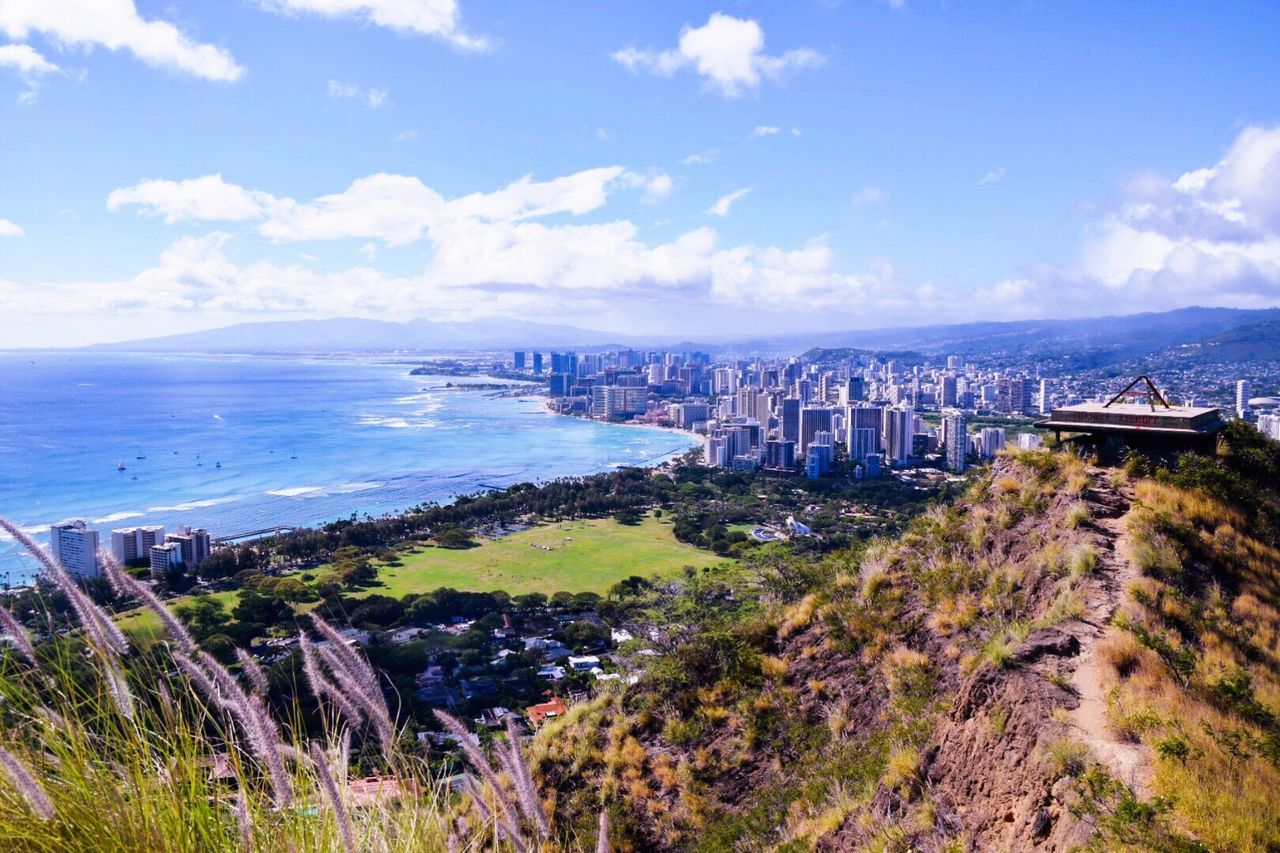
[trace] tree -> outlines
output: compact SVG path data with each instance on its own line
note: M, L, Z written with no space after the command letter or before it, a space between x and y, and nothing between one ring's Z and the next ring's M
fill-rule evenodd
M565 643L576 651L581 652L607 645L611 637L610 631L592 622L581 620L572 623L564 629Z
M257 624L268 627L293 620L293 608L282 598L273 594L264 594L248 588L241 593L240 600L231 613L239 622Z
M519 595L514 597L513 601L517 608L527 611L541 608L546 606L548 599L545 593L535 592Z
M200 564L198 568L198 575L208 580L216 580L231 577L239 570L235 552L228 548L220 548L209 554Z
M222 602L208 595L196 595L189 602L175 606L175 611L180 620L184 623L197 641L202 641L224 630L228 620L226 610Z
M432 537L439 547L451 549L463 549L472 547L476 544L470 531L455 525L446 525L433 533Z

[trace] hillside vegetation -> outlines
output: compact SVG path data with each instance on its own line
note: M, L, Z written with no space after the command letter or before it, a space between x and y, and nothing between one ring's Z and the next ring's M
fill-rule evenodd
M563 820L585 825L603 790L618 840L635 849L1064 849L1069 847L1264 850L1280 844L1278 761L1280 577L1275 530L1280 449L1246 428L1232 428L1220 459L1185 458L1173 471L1153 472L1136 459L1125 469L1101 469L1067 453L1034 452L1005 455L958 502L933 508L900 538L826 557L817 565L788 560L761 566L749 586L764 604L745 617L722 616L706 621L632 692L600 698L540 736L534 763L547 780Z

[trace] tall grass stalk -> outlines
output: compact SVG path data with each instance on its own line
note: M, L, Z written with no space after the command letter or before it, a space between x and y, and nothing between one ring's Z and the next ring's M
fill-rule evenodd
M464 803L417 757L398 749L395 728L375 672L355 649L329 642L328 670L309 686L321 698L350 684L360 688L356 718L333 715L298 702L300 683L273 695L262 667L246 650L237 654L239 677L173 628L172 615L151 590L110 563L104 563L118 593L155 610L168 629L170 642L134 648L113 638L114 623L57 563L24 535L14 536L40 560L43 578L66 595L78 624L67 632L42 613L50 630L31 634L15 615L0 607L0 631L8 640L0 649L0 847L7 851L181 851L355 850L383 853L444 850L449 843L464 851L528 849L518 812L468 810L465 825L457 822ZM364 733L381 748L385 796L356 798L346 790L354 750L370 761L370 751L350 741L362 714L383 718ZM511 805L506 787L476 794L477 805L490 796ZM338 631L318 622L317 630L327 641ZM4 521L0 526L13 535L17 526ZM326 663L312 651L311 664Z

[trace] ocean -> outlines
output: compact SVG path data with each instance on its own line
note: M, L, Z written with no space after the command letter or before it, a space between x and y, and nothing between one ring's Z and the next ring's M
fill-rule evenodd
M617 466L658 463L695 445L693 436L664 430L603 424L548 413L535 394L515 396L465 386L496 383L493 379L409 375L413 364L381 359L327 359L0 352L0 512L46 543L50 523L81 518L100 531L101 546L109 548L111 528L148 524L205 526L215 538L281 525L314 525L349 516L380 515L515 483L600 472ZM12 541L0 537L0 584L27 583L35 565Z

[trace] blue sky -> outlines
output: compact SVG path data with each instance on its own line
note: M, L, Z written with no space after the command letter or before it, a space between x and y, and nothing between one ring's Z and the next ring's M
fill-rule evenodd
M683 334L730 328L761 332L1120 312L1194 304L1253 306L1280 304L1280 54L1277 4L860 2L550 3L425 0L0 0L0 347L118 340L262 319L337 316L457 319L507 315L616 330Z

